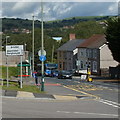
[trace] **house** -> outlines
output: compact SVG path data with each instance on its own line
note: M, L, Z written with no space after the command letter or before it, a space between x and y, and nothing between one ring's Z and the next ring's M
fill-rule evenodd
M113 67L119 64L114 60L113 59L111 52L108 47L107 45L107 41L106 40L105 35L97 34L95 35L94 35L87 39L80 45L78 47L77 61L78 63L77 69L80 70L88 70L86 69L90 68L92 74L96 74L99 75L103 69L107 69L108 72L110 70L108 70L110 66Z
M81 39L77 39L75 38L75 34L70 34L70 40L66 43L62 45L62 46L58 48L57 53L58 67L59 70L71 70L76 69L76 62L78 50L79 49L75 48L86 40Z
M78 47L77 61L78 61L77 69L80 70L88 70L86 69L90 68L92 74L100 74L100 50L99 48L105 43L106 43L105 35L95 34L97 35L94 35L87 39L80 45Z
M100 49L100 68L102 69L106 68L109 69L109 67L116 67L118 64L118 62L114 60L111 52L110 49L109 49L107 44L103 44L99 49Z
M112 79L113 77L112 76L115 76L118 68L115 67L118 66L119 63L113 59L112 53L111 53L110 49L109 49L107 44L103 44L99 49L100 49L100 62L101 76L106 76L106 77L110 76ZM114 75L113 74L114 72Z

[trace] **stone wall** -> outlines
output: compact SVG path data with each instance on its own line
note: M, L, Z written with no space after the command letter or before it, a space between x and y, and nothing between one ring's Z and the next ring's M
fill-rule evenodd
M20 56L8 56L8 66L17 66L18 63L20 63ZM0 51L0 65L6 66L6 58L5 51ZM25 51L24 55L23 56L23 61L27 60L28 58L28 51Z

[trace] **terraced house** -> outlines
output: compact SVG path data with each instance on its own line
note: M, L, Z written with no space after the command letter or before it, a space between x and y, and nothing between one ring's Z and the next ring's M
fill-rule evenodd
M106 40L105 35L97 34L95 35L94 35L87 39L81 44L78 47L77 61L78 63L77 69L80 70L87 70L85 69L89 68L91 69L91 73L93 74L97 74L97 75L101 74L101 70L107 68L105 69L109 69L110 66L114 67L118 65L118 63L113 59L112 54L107 45L107 44Z
M72 70L77 68L76 63L78 50L77 47L79 45L85 41L84 39L77 39L75 38L75 34L70 34L70 40L66 43L60 47L58 48L57 53L58 65L58 69L61 70Z

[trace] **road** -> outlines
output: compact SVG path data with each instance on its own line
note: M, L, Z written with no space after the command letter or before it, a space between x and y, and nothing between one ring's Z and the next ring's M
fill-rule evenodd
M78 90L83 91L88 93L93 94L101 98L102 99L106 99L110 101L113 101L118 103L118 97L120 94L118 90L120 89L120 85L117 83L113 83L107 82L109 83L101 82L94 81L92 82L88 82L84 80L80 80L80 78L68 79L59 79L61 80L54 78L49 78L49 82L53 83L57 83L62 84L62 85L71 87L72 86L80 85L81 88L83 88ZM48 81L48 79L45 80Z
M83 93L85 93L89 96L89 94L92 94L101 97L98 99L89 99L89 97L87 97L83 99L71 100L52 100L32 99L27 99L7 98L3 98L2 101L2 117L5 118L118 118L118 110L119 106L118 101L118 96L117 86L112 89L111 90L111 86L107 85L107 89L103 84L103 88L99 82L100 89L99 86L95 87L97 83L92 83L93 84L91 90L87 88L88 89L84 89L76 90L70 87L72 86L79 85L83 84L83 88L86 84L91 85L91 84L84 81L80 81L79 77L71 80L72 79L59 79L59 80L55 78L45 78L45 85L46 83L45 89L48 93L52 94L63 95L83 95Z

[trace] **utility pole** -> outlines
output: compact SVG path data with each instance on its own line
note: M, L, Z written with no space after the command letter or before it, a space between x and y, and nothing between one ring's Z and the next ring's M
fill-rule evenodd
M7 67L6 71L7 75L7 88L9 85L8 81L9 77L8 79L9 76L8 65L8 56L6 56L6 63ZM7 46L7 39L11 36L6 36L6 48Z
M32 72L34 72L34 15L32 16L33 18L33 29L32 42Z
M43 33L43 4L42 0L41 1L41 50L42 48L41 52L42 50L42 56L43 54L44 46ZM42 72L41 85L41 91L44 91L44 61L42 61Z

